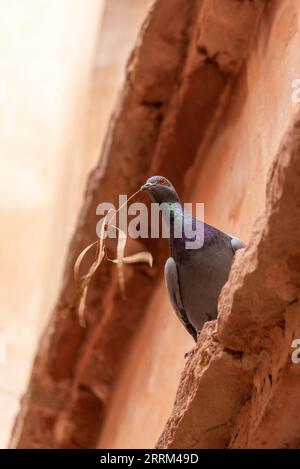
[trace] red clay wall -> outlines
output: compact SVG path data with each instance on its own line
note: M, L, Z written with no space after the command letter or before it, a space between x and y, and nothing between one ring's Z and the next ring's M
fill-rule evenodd
M290 139L294 141L297 107L291 101L291 82L300 75L300 66L297 60L299 48L299 23L298 2L294 0L268 2L223 0L174 0L163 2L155 2L130 61L122 97L110 127L101 160L90 179L81 217L70 247L62 290L55 312L41 344L30 383L14 433L14 444L19 447L153 447L163 430L159 445L163 447L225 447L232 441L237 418L251 432L253 417L258 417L259 407L243 408L243 402L251 399L257 378L253 370L257 365L255 347L246 349L251 341L242 327L263 308L256 297L255 273L261 262L264 270L274 255L273 251L258 258L258 230L252 231L256 218L265 212L267 175L271 165L276 184L269 183L268 211L261 220L264 235L274 227L270 222L278 202L272 191L281 196L292 172L292 163L297 168L291 144L284 170L290 169L289 178L279 164L283 151L278 149L288 127L294 122L295 128ZM184 354L193 344L179 323L169 304L161 275L167 254L165 244L153 240L142 246L132 242L132 247L147 248L154 254L155 264L153 271L143 267L127 268L127 301L121 300L115 271L111 265L102 267L91 284L87 308L88 329L83 332L78 325L72 270L76 257L85 246L94 240L95 208L100 201L115 200L118 193L133 193L145 179L155 173L162 173L173 181L184 200L205 202L206 221L245 240L251 246L239 257L221 303L219 322L213 322L205 327L197 350L185 366ZM285 309L284 300L266 286L261 298ZM233 312L233 329L242 342L235 342L228 332L231 308ZM256 321L255 338L264 333L266 325ZM293 210L288 196L282 204L282 214ZM251 287L244 287L247 269L252 273ZM235 287L238 283L242 290L236 294L244 308L236 306ZM253 300L246 304L252 294L257 301L257 310L250 311ZM267 316L270 336L275 326ZM250 440L236 439L245 446L251 446ZM288 334L284 347L286 361L289 338ZM247 357L245 363L235 360L243 354ZM244 313L240 328L237 311ZM267 375L270 364L266 362L263 376ZM262 276L258 278L259 285L265 286ZM179 382L176 405L172 408ZM276 440L279 446L283 435Z
M300 64L297 73L295 61L299 53L299 16L297 2L275 2L263 18L251 54L235 81L232 96L221 119L212 143L205 150L205 157L199 157L190 172L196 184L191 200L205 202L206 221L228 232L239 236L248 243L255 220L264 212L267 174L283 136L296 109L291 100L291 81L300 74ZM192 340L186 335L170 307L162 280L147 310L147 315L132 345L117 386L100 442L100 447L148 447L154 445L170 412L178 385L179 374L185 366L184 352L194 345Z

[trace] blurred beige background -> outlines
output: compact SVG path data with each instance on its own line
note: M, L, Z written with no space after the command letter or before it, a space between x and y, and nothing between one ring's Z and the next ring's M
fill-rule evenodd
M18 403L26 384L39 335L55 300L67 245L79 210L86 179L99 154L104 132L122 80L125 63L149 4L149 0L26 0L2 0L0 20L0 160L1 262L0 297L1 305L0 328L0 447L6 447Z

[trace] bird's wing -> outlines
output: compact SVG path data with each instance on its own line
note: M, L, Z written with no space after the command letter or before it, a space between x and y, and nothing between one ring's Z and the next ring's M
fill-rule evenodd
M246 246L244 242L237 237L231 236L233 235L228 235L231 239L231 246L233 250L234 253L239 249L245 248Z
M193 326L189 322L185 311L182 303L179 284L177 268L175 261L173 257L169 257L165 265L165 280L170 300L175 311L180 320L189 333L192 335L195 341L197 340L197 333Z

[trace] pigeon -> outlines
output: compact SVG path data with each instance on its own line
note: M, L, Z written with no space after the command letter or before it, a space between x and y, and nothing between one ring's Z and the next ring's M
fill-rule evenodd
M190 215L184 208L174 187L169 180L161 176L153 176L141 187L141 191L147 192L154 203L159 204L164 222L168 225L169 233L169 245L170 255L165 264L165 281L171 303L180 321L197 343L197 335L201 330L204 323L217 318L218 310L218 299L221 290L228 278L234 256L237 250L245 247L244 243L238 238L225 233ZM188 248L188 242L203 239L198 247ZM175 236L176 231L179 227L183 233L181 237Z

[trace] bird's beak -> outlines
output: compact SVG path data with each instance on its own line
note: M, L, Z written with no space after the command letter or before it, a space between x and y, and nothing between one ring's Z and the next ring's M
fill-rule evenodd
M155 184L153 184L148 182L149 183L144 184L141 188L140 190L142 191L146 191L151 187Z

